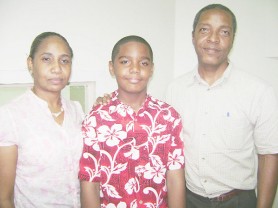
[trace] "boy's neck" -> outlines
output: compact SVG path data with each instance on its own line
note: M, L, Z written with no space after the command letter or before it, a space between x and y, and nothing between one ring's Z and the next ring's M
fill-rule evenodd
M137 93L139 94L133 93L123 93L119 92L118 97L119 100L125 104L129 105L135 112L139 112L138 111L142 106L145 101L146 97L147 97L147 93Z

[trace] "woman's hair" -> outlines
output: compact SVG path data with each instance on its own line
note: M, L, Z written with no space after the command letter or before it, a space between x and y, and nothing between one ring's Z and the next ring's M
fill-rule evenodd
M73 53L72 49L69 44L65 37L64 37L61 35L57 33L53 32L44 32L40 34L33 40L30 50L29 57L34 58L34 56L43 40L51 36L56 36L60 38L65 42L68 47L70 51L71 58L73 58Z
M131 42L139 42L144 44L148 47L150 54L151 61L153 61L153 53L152 49L150 45L146 40L141 37L133 35L128 36L124 37L117 42L114 46L112 52L111 58L112 62L114 62L116 55L119 53L120 47L121 46L126 43Z
M225 11L229 14L231 15L233 24L233 31L234 35L235 35L237 28L237 23L236 18L234 14L230 9L225 6L221 4L211 4L207 6L206 6L199 11L196 15L193 23L193 32L194 34L197 25L199 21L201 14L206 11L213 9L219 9Z

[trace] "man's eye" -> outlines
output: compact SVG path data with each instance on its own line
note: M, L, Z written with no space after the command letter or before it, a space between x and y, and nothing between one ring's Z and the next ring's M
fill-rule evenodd
M50 58L46 57L42 57L42 61L47 62L51 61L50 60Z
M230 31L226 30L222 30L221 33L222 35L229 36L230 35Z

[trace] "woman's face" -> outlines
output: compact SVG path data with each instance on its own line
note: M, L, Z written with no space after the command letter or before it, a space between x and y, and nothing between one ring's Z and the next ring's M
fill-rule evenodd
M34 91L38 93L60 93L63 88L67 85L71 74L72 59L70 51L67 45L64 40L57 36L50 36L45 38L38 47L33 59L29 57L27 61L29 70L33 77L34 81Z

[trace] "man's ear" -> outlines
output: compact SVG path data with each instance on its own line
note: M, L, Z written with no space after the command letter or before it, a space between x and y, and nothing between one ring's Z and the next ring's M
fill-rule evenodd
M27 64L29 72L33 78L33 62L31 57L28 57L27 60Z
M109 61L109 70L110 74L114 79L115 75L114 68L113 66L113 62L111 61Z

